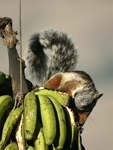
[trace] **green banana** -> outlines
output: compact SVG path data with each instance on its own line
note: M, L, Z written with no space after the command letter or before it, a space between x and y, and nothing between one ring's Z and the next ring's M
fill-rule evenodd
M8 95L12 96L12 90L11 77L7 75L4 77L6 77L5 81L6 80L3 84L0 85L0 96L4 95Z
M14 101L12 97L8 95L4 95L6 96L0 96L0 122L1 124L1 119L5 112L9 109L11 109L14 103Z
M6 76L5 74L6 79L10 78L10 76L6 74Z
M0 96L0 134L3 127L5 121L8 115L11 110L14 103L14 101L11 96L7 95L2 95L4 96ZM1 138L1 134L0 136Z
M46 89L45 88L41 86L42 87L36 86L34 88L33 86L32 92L36 92L34 91L38 92L40 90Z
M57 117L58 119L58 131L56 132L55 143L54 141L56 149L62 149L64 145L66 138L67 133L65 132L67 132L66 129L66 121L64 111L62 107L55 98L51 96L47 96L51 101L53 104L55 108Z
M82 150L81 147L80 134L80 132L78 132L78 150Z
M35 143L35 150L48 150L48 146L45 142L45 139L43 133L42 128L41 128L38 135L36 140Z
M33 138L35 147L35 150L48 150L48 146L45 142L45 138L44 137L42 129L43 130L42 128L41 117L39 113L39 110L37 116L37 121L35 130Z
M0 96L0 106L1 104L1 103L7 99L8 100L9 99L13 100L14 103L14 101L11 96L7 95L2 95L4 96Z
M1 139L2 133L1 135L3 127L7 117L8 117L9 114L11 110L9 110L11 109L7 110L4 114L1 119L0 126L0 141Z
M52 144L52 150L56 150L56 147L55 149L54 144Z
M12 93L12 89L11 76L9 75L7 75L2 72L0 72L0 96L4 95L8 95L13 96ZM31 82L30 81L26 79L27 85L30 92L32 90L32 86L33 86Z
M10 144L6 146L4 150L19 150L18 146L16 142L12 142L14 143L10 143Z
M33 138L33 134L35 130L36 125L37 113L37 106L36 95L34 93L30 92L28 92L25 97L24 102L24 127L25 135L25 139L30 140Z
M52 143L54 140L56 133L56 122L55 113L51 102L46 96L38 95L38 100L40 111L42 122L43 126L43 130L46 143L47 144L49 145L52 144Z
M72 147L75 141L77 136L77 130L78 132L77 127L75 124L71 124L71 140L70 149Z
M67 144L69 147L70 148L72 148L73 144L74 143L77 136L78 131L77 127L75 123L74 117L74 113L71 111L72 110L67 107L63 108L65 109L66 118L67 124L67 131L68 129L67 133L68 131L67 142L65 144L67 148Z
M0 85L4 84L6 81L6 77L4 73L0 71Z
M34 150L35 148L31 146L29 146L27 150Z
M16 108L15 110L10 113L6 120L2 131L2 135L0 143L0 150L3 150L7 142L7 140L8 140L13 128L20 116L24 109L22 108Z
M60 92L56 91L52 91L47 89L41 89L41 91L39 87L38 89L34 90L35 95L40 95L38 94L42 95L46 95L47 97L47 95L51 96L58 99L56 100L62 105L65 107L69 105L68 102L69 104L69 97L67 93Z
M71 118L70 114L68 110L68 107L63 107L66 119L67 135L66 140L64 146L64 150L65 148L70 149L70 147L72 140L72 131L71 122Z
M25 137L24 124L24 111L22 114L23 119L22 122L22 127L21 131L22 129L21 136L22 134L22 139L24 150L26 150L26 142Z
M72 109L69 109L67 106L66 109L68 113L70 122L69 120L69 122L71 125L71 136L70 149L72 147L75 140L77 136L78 131L77 127L75 123L74 117L74 113L70 110Z

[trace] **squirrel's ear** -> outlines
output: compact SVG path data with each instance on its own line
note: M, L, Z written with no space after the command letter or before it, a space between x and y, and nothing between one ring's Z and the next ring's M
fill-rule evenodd
M94 99L98 99L104 94L96 94L95 96L94 94Z

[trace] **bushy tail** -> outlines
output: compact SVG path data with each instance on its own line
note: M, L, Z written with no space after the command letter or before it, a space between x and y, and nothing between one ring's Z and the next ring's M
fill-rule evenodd
M29 43L29 44L25 52L25 62L28 69L29 75L33 83L33 79L35 83L35 84L42 85L43 85L46 80L47 80L53 75L59 72L63 72L74 71L76 66L77 60L77 51L75 48L74 44L71 39L71 38L68 37L66 33L57 31L52 29L48 29L50 30L45 30L33 35L30 40ZM44 47L45 49L47 48L51 50L51 57L49 62L48 63L48 58L46 54L44 52Z

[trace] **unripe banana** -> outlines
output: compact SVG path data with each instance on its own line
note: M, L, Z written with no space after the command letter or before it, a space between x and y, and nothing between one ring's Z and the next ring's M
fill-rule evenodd
M58 121L58 128L57 126L58 131L56 133L55 142L54 142L56 149L62 149L64 145L66 138L67 133L65 132L67 132L66 129L66 121L64 111L62 107L55 98L51 96L47 96L51 101L53 104L55 108Z
M4 84L6 81L6 77L4 73L0 71L0 85Z
M2 117L1 119L0 126L0 140L2 135L2 133L1 135L3 127L7 117L8 117L9 114L11 110L9 109L7 110L6 111Z
M9 109L11 109L14 103L14 101L12 97L8 95L4 95L6 96L0 96L0 122L1 124L1 119L5 112Z
M42 128L41 128L38 135L36 140L35 143L35 150L48 150L48 146L45 142L45 139L43 133Z
M5 84L4 82L1 86L0 84L0 96L4 95L8 95L12 96L12 87L11 80L10 76L6 76L6 79Z
M52 144L48 146L49 150L59 150L55 148L53 142ZM62 150L64 150L63 148Z
M77 137L77 132L78 130L76 124L71 124L71 140L70 149L72 147Z
M45 142L45 138L44 138L42 125L41 121L41 117L38 111L37 118L37 122L36 127L33 138L34 140L35 150L48 150L48 146Z
M14 101L11 96L7 95L2 95L4 96L0 96L0 106L1 104L1 103L7 99L7 100L10 99L11 99L12 102L12 99L14 103Z
M66 118L67 133L67 136L66 141L64 147L68 149L70 149L72 146L76 138L77 134L77 129L74 119L74 113L67 107L65 107L64 110Z
M7 117L9 114L11 110L14 103L14 100L12 99L13 98L8 95L3 95L5 96L0 96L0 134L1 132L2 134L2 130ZM1 134L0 135L0 140L1 138Z
M49 145L52 144L52 143L54 140L56 133L56 120L54 110L51 102L46 96L38 95L38 99L40 110L41 117L43 126L43 130L46 143L47 144Z
M39 87L37 90L34 90L35 95L40 95L38 94L42 95L46 95L47 97L47 95L51 96L58 99L56 100L62 105L65 107L68 106L69 98L68 94L66 93L56 91L52 91L47 89L41 89L41 91Z
M35 148L31 146L29 146L27 150L34 150Z
M80 134L80 132L78 132L78 150L82 150L81 147Z
M71 108L70 110L67 106L66 109L69 115L69 118L71 126L71 138L70 149L72 147L75 140L77 136L78 130L76 125L75 122L74 118L74 114L71 110Z
M6 144L7 140L8 140L13 128L15 125L20 116L24 109L22 108L16 108L15 110L10 113L6 120L2 131L2 135L0 143L0 150L3 150Z
M30 92L28 92L25 97L24 102L24 127L25 135L25 139L30 140L34 137L33 136L35 129L36 125L37 113L37 106L36 95L34 93Z
M22 132L21 132L23 144L24 150L26 150L26 141L25 137L24 124L24 111L22 114L23 118L22 123L22 130L21 128Z
M4 150L19 150L18 146L16 142L12 142L14 143L10 143L10 144L6 146Z
M52 150L56 150L56 147L55 149L54 144L52 144Z
M10 76L6 74L5 75L6 79L10 78Z

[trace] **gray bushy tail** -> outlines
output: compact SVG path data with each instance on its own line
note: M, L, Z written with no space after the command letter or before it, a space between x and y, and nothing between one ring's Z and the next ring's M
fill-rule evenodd
M62 72L75 71L75 69L77 61L77 51L75 48L75 46L70 37L68 37L66 33L57 31L52 29L48 29L50 30L45 30L33 35L29 41L29 44L25 52L25 62L28 72L30 79L34 84L35 81L35 85L37 84L41 86L42 85L43 85L46 80L47 80L53 75L59 72ZM48 60L48 56L45 54L44 49L46 49L46 48L51 50L51 57L49 62Z

